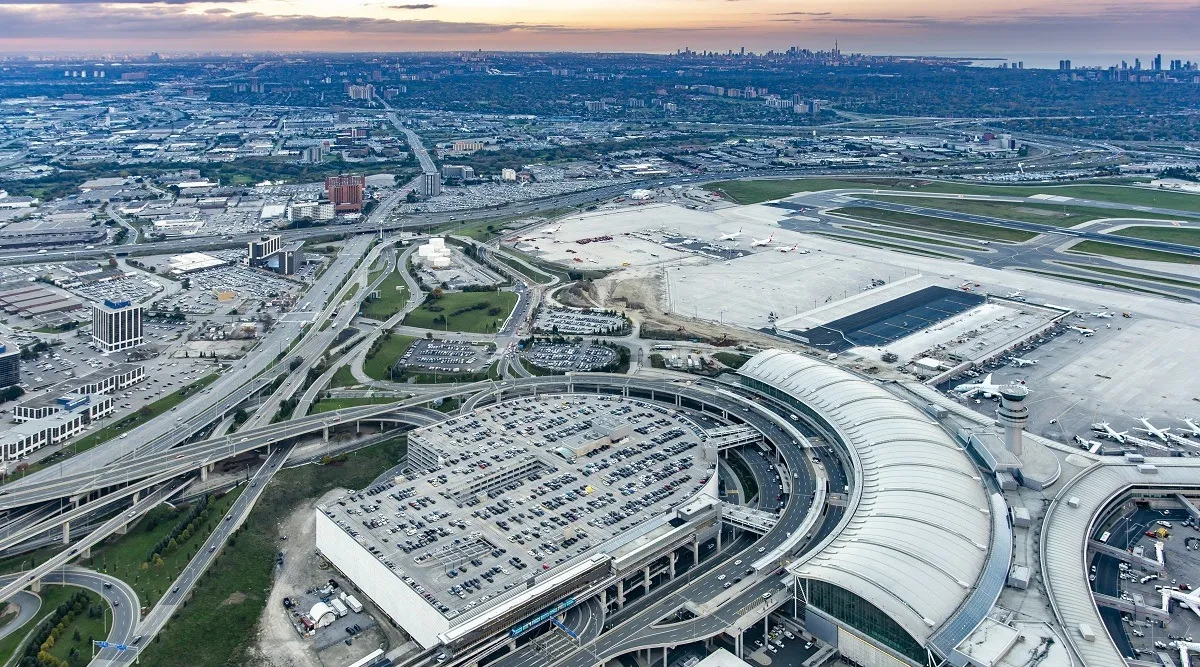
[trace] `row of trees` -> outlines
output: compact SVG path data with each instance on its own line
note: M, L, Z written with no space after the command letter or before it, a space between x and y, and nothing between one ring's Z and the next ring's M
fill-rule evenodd
M168 535L159 540L146 556L146 562L153 562L155 558L172 553L178 548L179 543L187 541L207 520L209 516L208 509L211 499L211 494L204 494L191 508L188 512L176 525Z
M79 614L87 613L91 617L97 617L103 613L103 607L91 604L91 596L83 590L77 592L69 599L58 606L50 617L41 624L26 647L19 663L19 667L68 667L74 664L83 664L79 659L78 650L73 648L71 652L72 661L68 663L55 656L50 652ZM82 640L77 630L73 638L77 642Z

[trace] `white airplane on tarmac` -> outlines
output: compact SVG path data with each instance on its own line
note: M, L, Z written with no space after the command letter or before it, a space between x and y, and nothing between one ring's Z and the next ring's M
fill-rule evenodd
M1148 418L1142 417L1137 420L1144 426L1142 427L1135 427L1135 430L1147 433L1148 434L1165 442L1169 441L1169 429L1159 429L1153 426L1148 420Z
M718 241L729 241L738 239L742 233L742 229L740 227L738 231L733 233L720 235L718 238Z
M1111 318L1115 315L1111 312L1105 311L1099 312L1091 312L1090 315L1094 317L1101 318Z
M552 235L558 232L561 228L561 226L553 226L555 227L550 227L543 230L540 233L544 235Z
M752 239L751 247L762 247L770 245L773 241L773 233L766 239L762 240L756 239Z
M1023 293L1020 289L1016 291L1005 294L1005 298L1016 299L1023 297Z
M1039 360L1033 359L1013 358L1013 365L1018 368L1026 367L1037 364Z
M984 398L991 398L999 395L1001 385L992 383L992 374L988 373L981 381L973 383L966 383L956 386L952 391L968 398L981 394Z
M1095 330L1085 327L1069 326L1068 328L1078 332L1085 337L1090 337L1095 334Z
M799 249L799 244L794 244L793 246L787 247L781 247L777 250L782 253L796 252L799 254L807 254L810 252L806 249Z
M1196 420L1189 418L1185 418L1181 420L1187 425L1190 433L1193 437L1200 437L1200 424L1196 424Z
M1096 423L1091 425L1092 430L1097 432L1110 439L1123 444L1129 431L1117 432L1111 428L1110 424L1106 422Z

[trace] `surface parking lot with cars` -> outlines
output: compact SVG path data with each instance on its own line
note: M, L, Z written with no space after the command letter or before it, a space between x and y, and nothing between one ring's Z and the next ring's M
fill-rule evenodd
M625 319L620 316L589 312L545 309L539 312L534 324L534 330L543 333L556 333L564 335L607 335L620 333L626 329L627 323Z
M601 369L617 360L617 351L605 346L585 344L547 343L539 343L530 351L525 353L526 359L540 367L560 371L589 371Z
M397 362L400 367L423 369L444 372L477 372L486 367L489 357L488 346L454 341L435 341L419 339L414 341Z

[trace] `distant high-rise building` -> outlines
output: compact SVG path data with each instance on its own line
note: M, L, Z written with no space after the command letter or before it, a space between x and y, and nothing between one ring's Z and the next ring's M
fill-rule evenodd
M502 180L507 181L517 181L517 173L515 169L509 168L503 168L501 172L501 176Z
M278 235L266 235L257 240L253 240L248 243L248 249L247 264L251 266L256 266L262 262L268 257L278 252L282 246L282 237Z
M117 301L106 299L100 304L92 304L92 342L103 352L113 352L135 347L143 343L143 307L126 300Z
M421 184L422 195L426 197L434 197L441 194L442 189L441 174L436 173L426 173L422 175Z
M1059 71L1069 71L1072 69L1071 64L1071 60L1067 59L1059 60Z
M365 182L365 177L353 175L340 175L326 178L325 185L327 196L337 212L361 212L363 205Z
M0 342L0 388L3 388L18 384L20 380L20 351L18 346Z
M1157 54L1153 60L1153 64L1152 69L1155 71L1162 71L1162 54Z
M352 85L348 87L347 92L350 98L354 100L372 100L375 96L375 87L371 84L364 85Z

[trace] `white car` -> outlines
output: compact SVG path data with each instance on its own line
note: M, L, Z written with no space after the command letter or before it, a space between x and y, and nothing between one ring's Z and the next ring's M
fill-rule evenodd
M723 581L726 579L726 575L722 574L717 577L718 581Z

